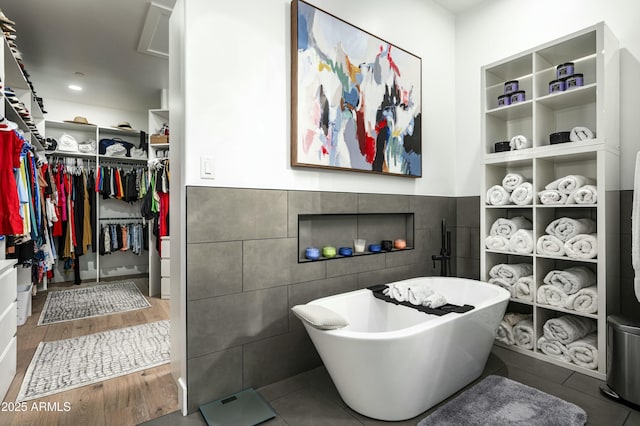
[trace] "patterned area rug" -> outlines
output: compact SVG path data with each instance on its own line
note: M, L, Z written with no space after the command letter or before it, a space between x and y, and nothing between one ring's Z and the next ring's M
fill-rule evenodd
M16 401L20 402L34 399L80 387L164 364L170 362L169 320L155 322L57 341L40 343L28 368Z
M146 308L151 306L132 280L118 283L100 284L94 286L64 290L58 290L49 292L37 325L44 325L128 311Z
M578 406L536 389L501 376L490 375L441 407L418 423L418 426L440 426L449 425L490 426L504 425L521 426L546 426L550 425L581 426L585 424L587 420L586 412Z

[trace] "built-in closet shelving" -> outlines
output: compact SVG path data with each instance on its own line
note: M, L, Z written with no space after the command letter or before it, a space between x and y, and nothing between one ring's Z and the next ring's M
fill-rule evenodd
M170 241L170 237L163 237L161 242L163 254L162 259L156 248L157 242L155 237L151 231L149 234L149 296L156 296L160 295L163 299L169 299L169 289L168 254ZM159 134L165 125L169 124L169 109L153 109L148 111L148 130L150 135ZM151 143L151 138L150 136L149 153L149 161L152 165L155 160L169 158L169 151L170 143ZM161 266L164 261L164 268Z
M66 164L83 168L87 171L101 166L106 167L116 167L125 171L141 167L146 168L148 159L146 155L139 157L113 156L100 154L99 145L101 139L118 139L130 143L139 149L141 142L141 131L106 127L70 122L60 122L47 120L45 124L46 137L54 139L59 142L64 134L70 135L79 143L90 140L94 141L95 149L90 152L66 151L59 150L46 152L49 162L54 164L57 159L62 159ZM148 258L146 254L138 255L128 251L116 251L109 254L100 255L98 249L95 253L91 250L80 257L80 276L82 280L94 280L98 282L105 278L120 275L147 273L148 269ZM96 232L99 233L102 225L111 224L144 223L140 211L140 201L130 202L112 198L104 199L100 194L96 194L96 204L94 213L96 217ZM57 273L53 280L64 281L70 281L69 272L65 273L62 267L62 262L56 261Z
M593 318L597 323L598 366L594 370L552 358L539 350L535 344L533 351L496 342L506 348L601 379L605 379L607 366L606 335L607 331L606 318L608 314L617 312L619 304L618 288L619 262L619 57L617 41L603 22L593 26L482 68L483 109L482 113L483 169L481 199L481 280L488 281L490 269L496 264L530 263L533 268L533 302L511 298L507 311L533 314L534 343L543 335L543 325L548 319L568 314ZM579 260L538 254L534 246L533 253L524 255L487 249L484 240L495 220L501 217L510 218L522 215L532 221L534 245L551 221L560 217L591 218L597 223L597 256L592 259ZM549 270L585 265L597 275L598 311L593 314L582 314L575 311L543 304L538 301L535 294ZM570 174L578 174L593 179L597 186L597 204L543 205L537 195L549 182ZM487 190L494 185L500 185L506 173L519 173L532 183L534 196L531 205L519 206L515 205L493 206L487 204ZM567 62L574 62L576 71L584 75L584 86L549 95L549 83L556 78L556 66ZM595 139L550 145L549 134L569 130L576 126L586 126L595 133ZM505 106L498 106L497 97L503 94L504 82L518 80L520 89L525 91L526 100ZM532 143L532 148L494 153L494 143L508 140L517 135L525 135Z

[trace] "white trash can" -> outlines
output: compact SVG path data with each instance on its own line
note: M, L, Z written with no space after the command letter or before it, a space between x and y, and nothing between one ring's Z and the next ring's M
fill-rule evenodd
M17 325L20 326L24 325L26 322L28 317L31 316L32 298L31 292L32 288L32 283L28 283L26 284L18 284L17 289Z

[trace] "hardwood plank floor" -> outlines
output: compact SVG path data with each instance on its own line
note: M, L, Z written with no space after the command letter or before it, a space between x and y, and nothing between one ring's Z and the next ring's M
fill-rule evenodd
M26 411L10 410L12 404L3 404L4 410L0 411L0 425L35 425L39 426L60 425L78 426L83 425L100 426L115 425L119 426L134 425L159 417L179 409L176 383L171 375L170 364L160 366L79 388L26 402ZM169 301L147 297L152 306L144 309L99 317L41 326L36 326L48 292L40 292L33 298L32 315L23 326L17 328L17 373L5 398L6 403L14 402L21 386L26 371L40 341L51 341L74 337L162 320L169 319ZM144 295L148 294L148 279L120 277L117 281L134 280ZM49 285L55 290L64 287L79 287L69 283ZM87 283L82 286L96 285Z

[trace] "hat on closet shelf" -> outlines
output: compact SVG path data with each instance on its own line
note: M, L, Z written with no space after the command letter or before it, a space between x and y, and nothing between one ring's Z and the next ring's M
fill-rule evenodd
M10 19L0 10L0 22L10 25L15 25L15 22Z
M73 120L64 120L64 122L71 123L82 124L95 126L95 124L89 123L86 117L79 116L75 116Z
M129 122L120 122L115 126L113 126L113 127L124 130L134 130Z

